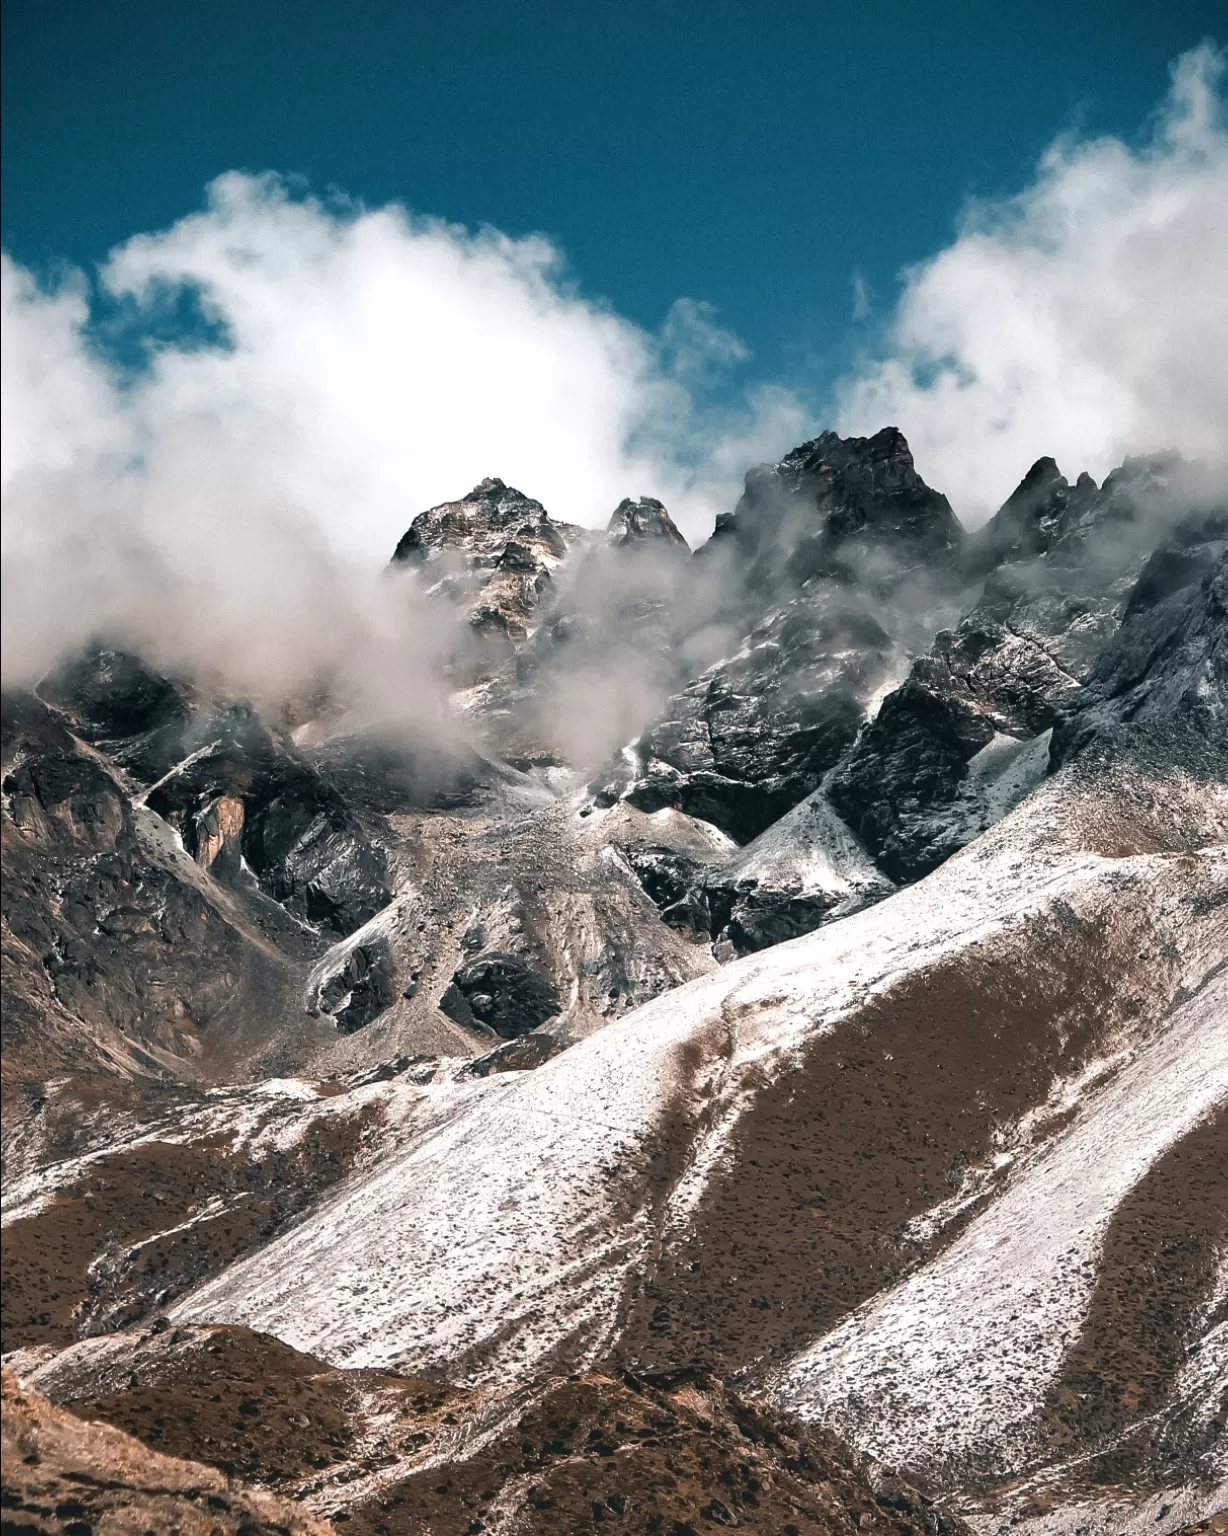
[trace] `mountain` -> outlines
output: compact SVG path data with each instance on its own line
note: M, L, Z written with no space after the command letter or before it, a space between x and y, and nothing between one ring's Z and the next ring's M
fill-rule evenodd
M825 435L749 475L743 498L693 554L658 500L623 500L602 535L570 526L498 479L414 518L383 579L432 618L453 728L428 735L321 693L259 706L228 696L220 679L168 676L105 637L4 701L5 1350L31 1388L170 1454L204 1461L351 1530L880 1530L1177 1533L1228 1508L1228 1116L1228 511L1213 477L1168 455L1128 461L1100 486L1041 459L987 526L966 534L893 428L866 439Z

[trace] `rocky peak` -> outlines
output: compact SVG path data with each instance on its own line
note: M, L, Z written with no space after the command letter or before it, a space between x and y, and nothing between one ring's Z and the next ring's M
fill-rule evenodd
M1031 558L1042 553L1056 541L1071 510L1080 511L1097 495L1096 481L1083 472L1073 489L1053 459L1046 456L1036 461L1015 490L998 511L969 541L967 563L975 573L982 574L1007 561Z
M392 557L393 564L422 564L449 550L471 554L475 564L495 565L510 542L539 543L543 557L563 558L580 530L552 520L541 503L496 478L486 478L459 500L441 504L418 514L398 543Z
M525 638L532 627L534 615L552 582L552 573L575 545L587 542L589 535L585 529L552 520L542 504L499 479L489 476L457 501L440 504L419 514L397 544L391 565L425 568L436 594L451 599L465 610L471 628L483 632L497 632L516 642Z
M468 501L497 500L502 498L509 489L500 477L485 477L469 492L461 500ZM519 496L523 494L512 488L512 495Z
M764 586L784 578L797 585L818 574L848 576L851 567L869 559L881 567L883 555L905 566L942 559L958 547L964 534L945 496L931 489L917 472L907 442L899 429L888 426L872 437L843 439L831 431L790 451L778 464L761 466L747 475L745 490L734 513L718 530L722 543L732 535L740 549L752 558L751 585Z
M660 501L650 497L641 497L636 502L626 497L613 512L606 532L607 542L612 547L623 548L650 545L673 548L689 553L689 545L670 517L665 507Z

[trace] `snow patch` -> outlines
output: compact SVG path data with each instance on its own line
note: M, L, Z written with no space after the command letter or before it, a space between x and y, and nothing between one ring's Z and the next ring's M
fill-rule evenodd
M771 890L787 890L804 897L824 896L832 900L831 917L840 917L896 889L880 871L819 788L778 820L716 871L713 877L723 883L753 882Z

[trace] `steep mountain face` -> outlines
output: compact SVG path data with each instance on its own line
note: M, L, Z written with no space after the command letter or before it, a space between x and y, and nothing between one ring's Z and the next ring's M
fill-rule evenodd
M516 641L526 636L556 570L573 546L586 540L585 529L551 520L542 504L495 478L487 478L459 501L443 504L418 515L397 545L392 557L394 565L422 567L428 580L441 595L463 606L469 625L478 632L492 632Z
M1228 512L1205 475L1168 457L1129 461L1099 487L1041 459L987 527L966 535L892 428L864 440L825 435L749 476L745 496L694 556L659 501L622 501L602 535L555 522L540 504L495 480L414 519L387 577L432 616L456 727L427 741L327 694L259 708L101 642L4 701L5 1349L46 1395L171 1453L202 1458L354 1531L840 1529L1175 1533L1228 1507L1224 1211L1228 1209Z
M841 439L831 431L799 447L774 466L764 466L747 476L745 492L731 516L717 520L717 550L729 542L750 562L745 584L751 590L775 592L783 575L799 587L817 575L897 578L902 568L923 564L938 569L960 548L964 533L944 496L928 487L916 471L909 447L898 429L887 427L870 439Z

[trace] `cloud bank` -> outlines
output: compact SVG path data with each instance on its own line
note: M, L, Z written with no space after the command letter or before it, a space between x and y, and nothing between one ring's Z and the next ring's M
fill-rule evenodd
M700 409L693 398L745 350L704 304L679 300L656 337L574 291L558 251L540 236L516 241L490 229L475 234L392 207L373 211L294 196L279 178L228 173L210 185L206 209L160 233L134 237L111 255L97 289L134 335L156 335L159 321L187 296L200 322L173 344L149 345L148 365L128 375L89 341L90 290L81 276L48 293L6 256L3 263L4 387L5 678L36 675L58 651L102 631L186 667L214 660L249 691L266 692L316 675L335 650L370 660L370 628L404 627L369 581L414 516L494 474L527 490L561 519L600 526L625 494L657 494L694 536L732 499L744 467L804 431L804 415L785 391L761 390L729 407ZM414 643L422 646L432 625L421 614Z
M908 274L885 356L868 362L839 388L838 424L844 432L871 432L889 420L903 429L925 478L946 492L964 521L977 524L997 508L1036 458L1052 454L1070 478L1085 467L1099 479L1127 455L1174 447L1187 456L1223 463L1228 455L1228 138L1219 84L1225 65L1224 54L1208 43L1180 57L1146 143L1135 151L1116 138L1059 138L1042 159L1035 182L1014 199L969 208L955 243Z
M991 513L1040 454L1101 476L1128 453L1172 447L1222 464L1228 456L1228 137L1218 85L1224 57L1208 44L1181 57L1143 145L1068 136L1054 143L1023 193L969 209L951 246L911 271L879 350L826 393L778 383L731 396L730 371L747 353L704 303L682 298L653 335L579 292L552 243L298 194L277 177L227 173L211 184L204 210L118 247L92 284L78 273L50 290L3 257L4 680L28 682L68 647L101 633L141 648L168 667L214 667L252 695L308 685L322 673L381 678L398 699L434 699L426 682L439 642L433 617L374 575L414 515L495 474L541 500L557 518L599 526L625 494L659 496L694 543L735 500L746 469L835 423L844 432L873 432L890 421L904 428L922 471L970 524ZM127 370L93 342L100 310L145 344L145 366ZM178 305L198 316L186 333L163 325ZM858 315L871 304L864 280L854 286Z

